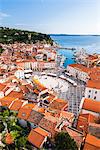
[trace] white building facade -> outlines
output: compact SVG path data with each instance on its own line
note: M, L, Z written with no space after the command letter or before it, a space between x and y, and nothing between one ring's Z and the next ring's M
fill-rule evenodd
M87 87L86 86L85 93L85 98L89 98L93 99L97 101L100 101L100 89L93 88Z
M73 76L76 78L85 82L87 82L90 77L89 76L87 72L81 70L80 68L69 65L67 67L67 72L68 72Z

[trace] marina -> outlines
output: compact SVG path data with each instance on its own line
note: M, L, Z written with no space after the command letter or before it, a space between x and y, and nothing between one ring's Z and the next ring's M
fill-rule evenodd
M76 48L72 48L64 47L57 47L57 49L62 49L74 51L76 50Z
M63 35L65 36L61 35L52 35L51 38L55 41L56 41L57 44L60 45L57 51L58 54L65 56L66 59L64 61L64 66L66 69L67 65L75 63L77 63L76 59L72 59L72 58L76 58L78 56L77 53L77 52L81 50L80 49L84 48L82 49L86 50L87 53L91 54L95 53L100 54L100 36L89 36L83 35L85 36L81 35L74 36L70 35L72 36ZM71 50L61 49L60 47L70 48L69 49L75 48L74 52L73 50Z

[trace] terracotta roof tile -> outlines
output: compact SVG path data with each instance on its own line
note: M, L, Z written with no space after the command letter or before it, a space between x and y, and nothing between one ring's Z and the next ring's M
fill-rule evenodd
M47 117L42 118L39 124L39 126L49 132L50 132L52 137L55 135L56 131L55 130L57 123L57 121L56 120L52 120L55 118L51 116L49 119L49 117L45 118ZM52 119L51 120L51 118L52 118Z
M28 93L29 92L28 88L24 85L20 85L22 86L19 86L23 93Z
M100 124L94 123L89 123L89 127L88 128L89 134L93 135L94 136L95 136L100 139Z
M39 127L38 127L33 130L39 133L44 136L48 136L49 134L50 133L45 130Z
M21 108L32 109L34 108L36 104L34 103L29 103L27 104L26 104Z
M10 92L8 96L11 97L20 98L18 99L23 99L24 95L23 97L23 92L22 91L20 92L19 92L14 91Z
M49 97L47 99L50 103L53 99L54 101L55 96L51 94L49 94Z
M66 111L61 111L60 116L62 118L64 118L67 119L70 123L74 117L74 114L70 112Z
M67 132L68 132L68 133L76 142L79 147L80 147L82 142L83 142L83 135L78 132L79 131L72 129L74 128L64 127L64 131Z
M99 89L100 89L100 81L96 80L98 81L94 80L88 80L87 85L86 86L90 88ZM95 77L96 79L96 76Z
M100 67L94 67L96 68L91 68L91 73L89 75L91 80L100 81Z
M6 106L9 107L12 102L16 100L16 98L11 97L7 96L1 99L0 100L2 106Z
M23 104L22 100L17 100L13 102L9 109L11 110L18 111L20 109Z
M6 86L6 85L0 83L0 91L2 91Z
M8 144L12 144L14 142L13 139L13 138L10 133L7 133L6 135L5 142Z
M35 92L33 93L39 94L39 91L36 89L32 91Z
M18 113L18 118L22 119L27 120L29 116L30 115L33 108L34 108L35 104L27 104L22 107L21 108Z
M44 116L44 115L34 110L33 109L28 119L28 121L34 123L36 125L38 125L41 120Z
M86 118L88 123L89 123L92 122L90 123L94 122L96 122L94 121L98 118L97 117L89 113L85 114L80 114L79 117L83 117Z
M49 107L53 109L62 110L68 103L68 102L61 99L56 99L51 103L50 103Z
M41 148L45 139L48 135L49 133L41 128L39 126L38 128L32 129L28 137L28 141L34 145L35 147L40 148Z
M100 113L100 101L96 101L89 99L85 98L83 104L82 109L88 110L98 113Z
M70 64L69 66L73 67L81 71L88 73L92 70L91 69L86 67L81 64Z
M43 107L39 108L38 109L37 111L41 113L45 113L45 108L41 108Z
M27 120L32 110L32 109L25 108L21 108L18 113L18 118L22 119Z
M31 84L27 84L26 86L29 90L33 90L33 86Z
M11 88L7 86L3 89L2 88L2 92L4 92L4 93Z
M98 58L98 56L96 55L90 55L85 59L92 60L97 60Z
M94 121L98 118L91 114L80 114L78 118L77 127L77 129L86 133L88 132L88 128L90 121L91 123L96 122Z
M85 143L87 143L96 147L99 148L98 150L100 149L100 139L99 139L92 135L88 134L87 134L86 138Z

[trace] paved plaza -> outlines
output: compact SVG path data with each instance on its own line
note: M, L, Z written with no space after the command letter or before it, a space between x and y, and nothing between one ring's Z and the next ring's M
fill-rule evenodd
M58 98L65 99L63 100L68 100L69 104L68 111L72 112L73 113L77 116L79 111L79 107L82 97L84 96L85 86L84 82L80 81L81 80L76 79L73 77L72 76L70 77L64 74L62 75L65 75L65 77L69 78L76 82L77 84L77 86L74 86L70 83L62 79L59 79L59 76L58 78L56 77L57 78L53 77L43 76L40 75L40 72L37 72L33 74L39 76L39 78L43 85L44 84L47 88L54 89L55 93L56 91L58 95ZM62 73L60 71L60 76ZM55 73L58 75L58 72Z
M73 113L77 116L79 111L79 107L81 100L84 95L85 89L85 83L81 81L76 79L73 77L69 77L70 79L74 80L77 84L77 86L73 86L73 85L69 83L68 91L65 93L66 92L60 93L59 94L59 98L61 98L65 100L68 100L69 104L68 111L72 112ZM65 76L68 77L67 75Z

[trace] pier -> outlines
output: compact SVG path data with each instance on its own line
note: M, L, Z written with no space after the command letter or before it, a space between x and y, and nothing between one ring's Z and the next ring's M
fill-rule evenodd
M57 49L60 49L71 50L73 51L77 49L76 48L72 48L64 47L57 47Z

